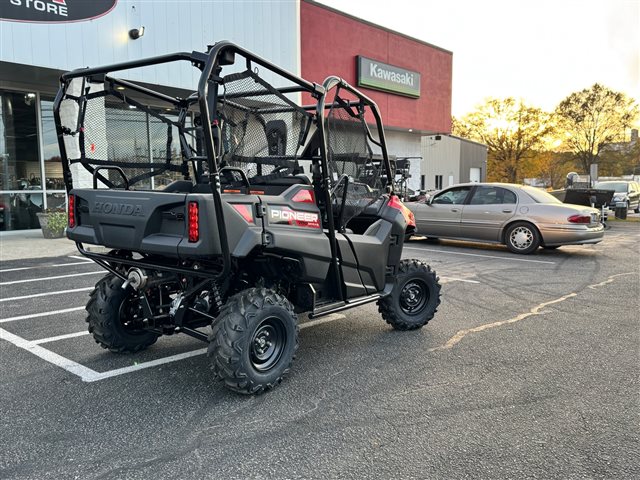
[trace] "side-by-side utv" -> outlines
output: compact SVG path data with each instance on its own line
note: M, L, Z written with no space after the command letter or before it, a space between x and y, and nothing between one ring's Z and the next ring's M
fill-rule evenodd
M102 67L77 69L62 75L54 110L68 200L68 238L75 241L80 252L110 272L96 284L87 305L89 330L99 345L116 353L137 352L152 345L159 336L181 332L206 342L213 370L231 390L254 395L276 386L289 371L298 345L298 313L314 318L376 301L383 318L396 330L420 329L433 317L440 302L440 286L435 272L419 260L401 260L405 233L415 228L413 216L393 192L393 178L377 104L338 77L330 77L321 85L304 80L231 43L219 41L205 52L179 53ZM169 76L180 62L199 70L198 91L185 93L175 88L151 89L142 83L115 78L112 73L155 65Z

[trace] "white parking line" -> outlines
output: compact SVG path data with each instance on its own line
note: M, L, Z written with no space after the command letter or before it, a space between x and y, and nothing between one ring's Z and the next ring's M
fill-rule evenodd
M13 284L27 283L39 281L55 280L59 279L75 277L100 274L104 275L106 271L102 270L97 271L79 273L64 275L26 279L4 282L0 282L0 286L15 285Z
M92 290L95 288L93 287L82 287L84 288L72 289L65 290L59 291L47 292L22 296L13 297L5 298L0 299L0 302L4 302L17 300L28 299L39 297L54 295L58 295L63 294L77 292Z
M30 341L9 332L0 327L0 340L5 340L20 348L24 349L45 360L79 377L85 382L94 382L177 361L201 355L207 353L207 348L203 348L170 356L125 367L104 372L98 372L66 358L39 345L60 340L88 335L87 331L78 332ZM300 329L308 328L344 318L345 315L336 313L317 320L311 321L300 325Z
M27 351L50 363L78 376L82 379L89 378L95 375L97 372L82 365L66 358L40 346L31 341L26 340L5 330L0 327L0 340L6 340L14 345Z
M21 267L5 269L0 269L0 274L3 273L19 271L35 269L49 268L60 267L73 266L78 265L93 264L93 261L83 261L81 262L73 262L67 263L46 265L42 265L26 267Z
M424 251L441 253L446 254L463 255L479 257L490 258L498 259L508 261L515 261L537 263L546 264L550 264L555 265L556 262L535 260L530 259L514 258L499 256L481 254L477 254L461 252L457 252L446 250L424 248L408 247L404 247L404 249L409 250Z
M451 277L444 276L440 277L440 282L444 284L446 283L455 282L455 281L474 284L480 284L481 282L474 280L470 280L470 279Z
M106 379L125 374L177 361L205 354L207 352L207 348L202 348L192 351L186 352L163 358L137 364L104 372L96 372L92 370L90 375L81 377L84 382L93 382Z
M88 329L83 331L61 335L53 337L44 338L32 341L31 343L37 345L45 343L55 342L61 340L87 335L89 334Z
M83 310L85 309L84 305L79 307L76 307L59 310L39 313L33 314L24 315L0 319L0 323L4 323L35 318L67 313Z

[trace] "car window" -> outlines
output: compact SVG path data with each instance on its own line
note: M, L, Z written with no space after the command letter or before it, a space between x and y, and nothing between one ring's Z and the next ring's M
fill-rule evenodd
M437 195L433 198L432 204L463 204L471 188L469 185L464 187L459 187L450 189Z
M562 202L557 198L545 191L535 187L524 186L520 189L525 192L537 203L550 203L561 204Z
M627 193L628 189L628 182L601 182L595 184L594 188L598 189L607 190L613 190L618 193Z
M476 190L471 199L470 204L473 205L509 204L513 204L517 203L517 198L515 194L509 190L500 187L486 186L479 186Z

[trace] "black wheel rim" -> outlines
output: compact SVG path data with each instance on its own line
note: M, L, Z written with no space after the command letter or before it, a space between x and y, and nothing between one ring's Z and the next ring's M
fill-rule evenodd
M129 296L123 300L120 306L119 313L120 324L125 331L130 334L142 334L146 332L142 329L144 317L141 305L137 297L133 296Z
M265 372L273 368L279 361L282 356L286 343L286 332L282 320L277 317L268 317L261 322L255 330L250 343L250 358L253 368L260 372Z
M429 298L429 291L425 282L417 279L414 279L407 282L402 289L400 295L400 307L403 312L408 315L417 315L421 313L427 305Z

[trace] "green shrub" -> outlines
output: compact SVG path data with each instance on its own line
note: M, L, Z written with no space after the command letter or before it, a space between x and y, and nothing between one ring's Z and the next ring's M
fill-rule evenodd
M53 232L58 233L62 233L67 225L68 220L67 217L67 213L63 211L57 211L49 214L48 223L48 228Z

